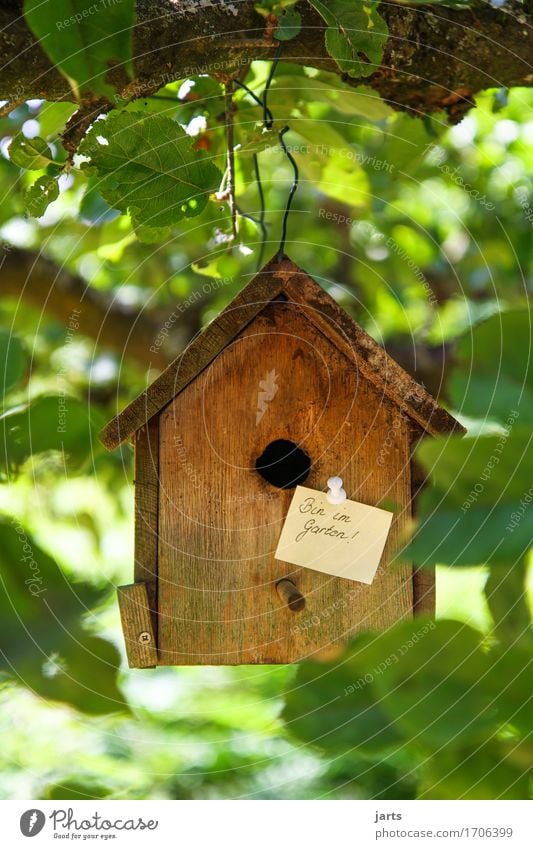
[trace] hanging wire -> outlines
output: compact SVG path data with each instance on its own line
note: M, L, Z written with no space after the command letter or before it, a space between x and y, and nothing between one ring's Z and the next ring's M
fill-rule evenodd
M299 174L297 164L293 156L287 148L283 137L290 128L286 126L279 132L278 137L283 150L289 160L293 168L293 182L288 197L282 221L282 226L280 243L278 251L278 262L283 258L286 239L288 218L293 198L298 186Z
M238 80L233 81L235 85L247 92L258 106L262 107L263 113L263 129L271 130L274 123L274 117L267 103L269 90L282 52L283 43L280 42L274 59L272 63L262 97L260 97L244 83ZM288 219L293 198L298 186L299 174L297 163L285 144L284 135L289 131L290 127L286 126L277 133L280 145L293 168L293 182L288 197L282 220L281 237L277 257L280 262L284 252L286 240ZM265 222L265 206L264 195L259 168L258 156L254 153L253 160L255 177L260 201L260 218L256 219L250 215L241 212L235 207L239 214L257 224L260 228L262 237L258 261L258 270L262 267L263 258L267 234L267 226Z
M274 121L272 114L268 108L267 101L269 90L271 84L278 64L280 59L283 45L283 41L280 41L278 47L275 58L272 63L266 85L263 94L263 126L267 129L271 129Z
M263 109L264 105L263 100L251 89L244 83L238 80L234 80L235 85L247 92L251 96L255 103ZM273 116L271 112L267 106L267 114L269 121L273 122Z
M258 190L260 205L260 211L259 226L261 230L261 242L258 260L258 269L262 268L264 252L266 243L267 233L267 229L265 221L265 205L264 194L260 175L258 157L256 153L253 156L253 161L255 177Z

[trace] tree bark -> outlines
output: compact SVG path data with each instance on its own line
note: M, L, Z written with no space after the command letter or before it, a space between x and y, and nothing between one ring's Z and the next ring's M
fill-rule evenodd
M382 63L371 76L361 80L346 78L350 84L366 83L396 108L416 115L445 110L452 121L457 121L472 104L476 92L491 87L532 86L529 37L532 16L521 3L508 0L503 9L494 9L487 3L466 10L429 6L408 7L389 2L381 4L380 12L387 21L390 33ZM135 79L127 83L120 67L109 72L123 98L143 97L171 81L200 73L210 73L224 79L237 75L254 59L271 59L278 43L272 39L272 29L256 11L252 0L138 0L134 44ZM37 43L20 14L22 3L5 1L0 3L0 43L4 64L0 76L0 97L12 102L39 97L52 101L71 98L68 84L52 65ZM327 55L324 44L324 21L304 0L297 5L304 21L298 38L284 43L283 59L339 73L334 61ZM58 39L61 35L53 19L50 23L50 37Z

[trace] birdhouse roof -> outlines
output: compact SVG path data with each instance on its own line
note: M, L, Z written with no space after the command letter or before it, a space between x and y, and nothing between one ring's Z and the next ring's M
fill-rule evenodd
M305 272L285 256L281 261L271 260L247 285L241 292L186 348L162 373L152 384L106 425L101 434L102 443L110 450L115 448L155 416L194 380L255 317L275 298L284 298L303 313L309 322L317 328L352 361L357 368L386 396L426 431L433 435L452 432L463 433L465 429L367 333Z

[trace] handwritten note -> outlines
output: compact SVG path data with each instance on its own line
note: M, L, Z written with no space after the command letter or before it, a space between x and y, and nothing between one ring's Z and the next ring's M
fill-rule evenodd
M328 502L325 493L305 487L297 486L281 534L275 556L279 560L313 569L324 573L368 584L372 583L383 553L393 516L391 512L349 500L340 505L333 505Z

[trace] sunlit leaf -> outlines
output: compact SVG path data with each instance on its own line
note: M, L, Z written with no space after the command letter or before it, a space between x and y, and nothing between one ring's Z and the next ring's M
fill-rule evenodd
M27 191L25 195L25 204L28 215L37 218L41 217L47 209L48 205L57 199L59 195L59 191L58 178L54 176L44 175L39 177Z
M21 132L14 137L9 146L9 155L12 162L20 167L30 170L40 170L45 168L53 162L51 151L47 143L41 138L37 137L30 139L26 138Z
M450 385L454 405L467 415L478 418L494 419L504 424L515 410L520 423L533 422L533 318L530 309L522 308L496 314L473 328L461 341L457 350L458 367L454 371Z
M0 667L4 673L47 699L66 702L87 713L98 714L125 710L124 698L118 687L116 679L120 659L116 648L109 642L92 634L82 627L82 617L103 598L103 592L86 583L69 581L52 557L40 548L27 530L15 519L8 521L6 517L0 523L0 635L2 648Z
M96 122L79 151L91 161L83 167L98 174L98 189L110 206L130 214L135 225L145 225L151 228L162 228L178 222L183 218L197 215L204 209L210 194L220 185L221 173L211 161L193 150L191 138L170 118L158 115L146 117L139 113L118 112L110 114L105 122Z
M64 396L46 396L38 399L23 408L8 412L1 418L0 423L3 429L4 443L0 461L0 466L17 471L30 456L49 451L63 452L65 464L72 468L78 467L89 458L93 450L99 450L100 446L96 438L97 429L101 426L102 420L95 409L90 413L86 405L73 398Z

